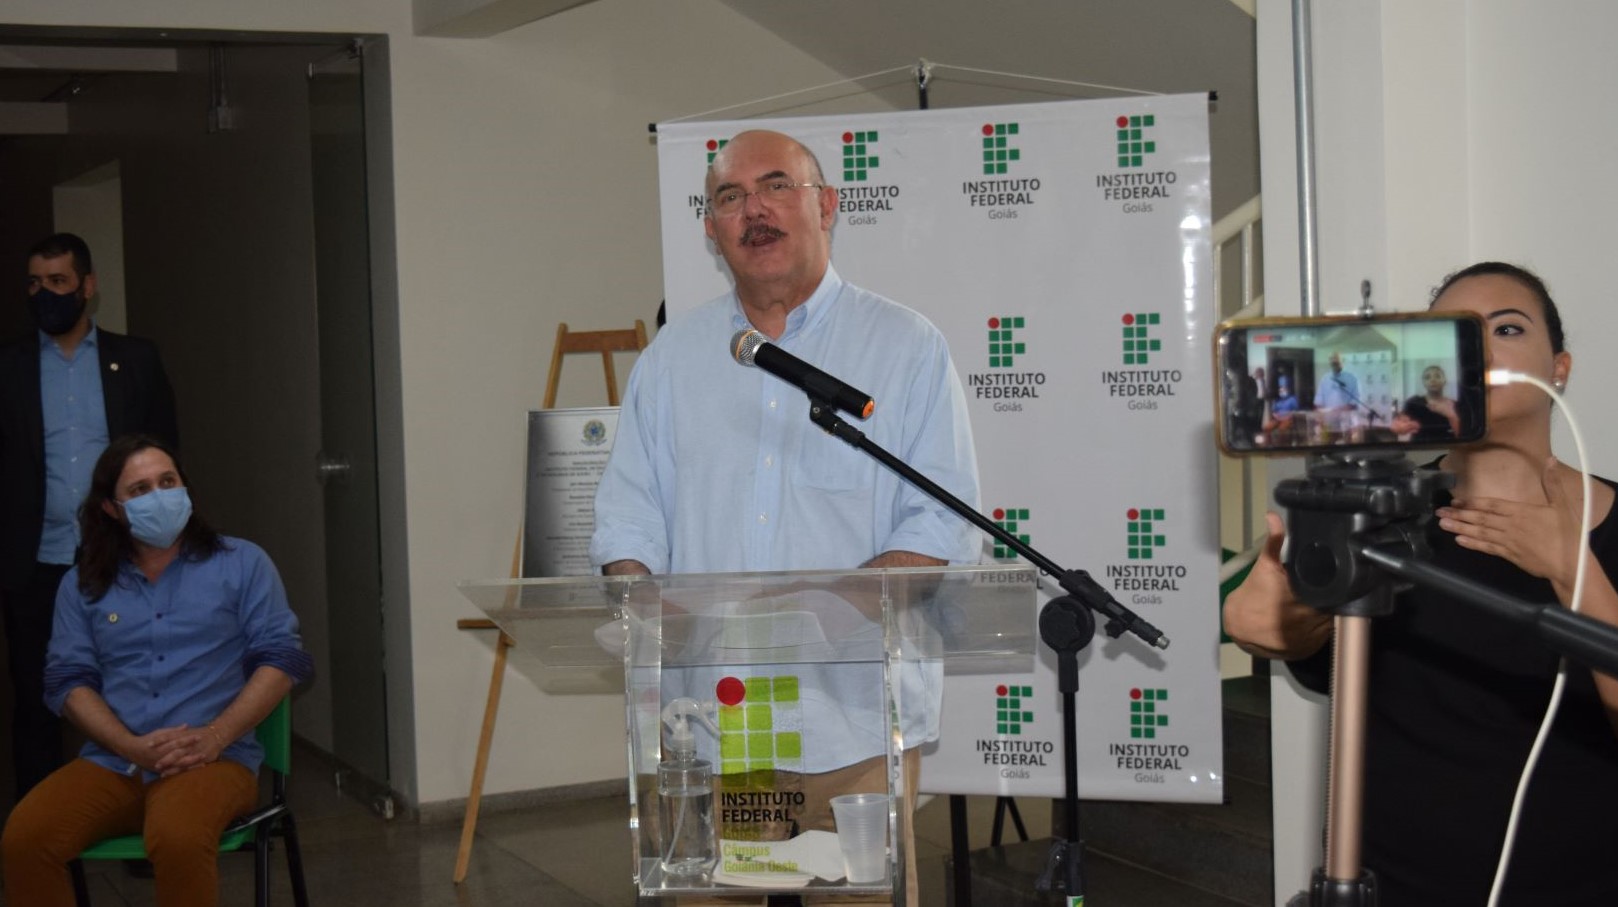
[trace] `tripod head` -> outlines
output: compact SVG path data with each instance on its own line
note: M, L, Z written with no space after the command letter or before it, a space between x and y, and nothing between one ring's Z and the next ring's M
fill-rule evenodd
M1287 508L1289 548L1285 564L1293 590L1300 600L1328 614L1351 616L1375 616L1391 612L1393 594L1409 586L1395 582L1359 553L1366 547L1392 547L1413 558L1427 558L1426 530L1433 516L1434 492L1454 485L1454 475L1429 468L1419 468L1399 451L1369 451L1313 455L1306 464L1306 478L1281 481L1275 491L1276 502Z

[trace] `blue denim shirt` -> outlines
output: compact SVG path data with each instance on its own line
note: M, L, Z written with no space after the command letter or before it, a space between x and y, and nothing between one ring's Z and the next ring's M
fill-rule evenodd
M224 549L200 560L182 554L152 583L131 563L124 562L113 585L99 601L88 602L78 587L78 567L68 573L59 588L45 672L45 702L59 715L71 690L82 685L96 690L127 729L137 735L176 725L205 727L240 694L249 676L261 665L273 665L299 683L312 675L312 660L302 649L298 625L275 567L261 547L244 540L226 537ZM256 772L264 755L253 731L229 744L222 755ZM90 741L79 755L114 771L134 775L138 767Z

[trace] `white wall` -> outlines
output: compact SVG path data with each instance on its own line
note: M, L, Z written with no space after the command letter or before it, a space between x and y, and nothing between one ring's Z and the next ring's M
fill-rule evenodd
M837 75L714 0L599 0L488 40L415 38L408 0L290 0L282 3L89 0L68 6L43 0L12 0L3 15L12 24L386 33L390 44L407 510L412 687L389 694L414 701L414 735L394 744L394 762L415 769L393 780L409 798L426 803L465 796L491 660L492 638L454 629L454 619L476 613L453 588L459 578L504 576L520 508L525 413L541 398L555 324L564 319L577 329L613 327L654 316L661 293L655 154L647 123L833 80ZM517 790L623 776L622 707L603 697L546 697L519 677L508 680L487 791ZM564 382L590 398L562 403L598 402L596 380Z
M1360 278L1372 279L1379 307L1420 309L1445 272L1492 257L1523 264L1544 276L1563 313L1576 366L1568 391L1573 408L1582 410L1594 470L1611 476L1618 468L1618 426L1604 418L1603 392L1618 379L1618 365L1599 346L1618 326L1603 265L1610 257L1610 214L1618 205L1618 178L1611 167L1618 147L1618 115L1609 98L1618 73L1610 38L1618 29L1618 6L1598 0L1334 0L1313 3L1319 256L1324 310L1350 308ZM1267 308L1272 314L1299 312L1290 0L1259 0L1259 93L1263 190L1265 198ZM1319 821L1283 804L1319 802L1309 749L1277 745L1273 753L1277 778L1276 903L1303 887L1309 867L1319 863ZM1277 691L1276 743L1316 740L1319 718L1287 691ZM1575 459L1563 426L1557 432L1558 456Z

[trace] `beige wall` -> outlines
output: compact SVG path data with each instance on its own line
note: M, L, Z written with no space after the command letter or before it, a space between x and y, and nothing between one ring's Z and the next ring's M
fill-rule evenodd
M1 15L9 24L382 33L390 39L402 394L408 547L410 652L410 687L390 689L390 710L413 702L414 732L394 742L395 786L423 804L465 796L491 658L491 639L453 629L454 619L475 613L453 588L456 579L504 575L519 514L525 410L538 404L557 321L582 329L617 326L654 315L661 292L655 153L646 123L829 81L837 75L713 0L600 0L488 40L415 38L408 0L291 0L279 4L88 1L67 6L43 0L13 0ZM609 697L546 697L519 677L508 682L487 791L499 792L621 777L624 771L622 709ZM595 383L566 381L573 403L598 403Z

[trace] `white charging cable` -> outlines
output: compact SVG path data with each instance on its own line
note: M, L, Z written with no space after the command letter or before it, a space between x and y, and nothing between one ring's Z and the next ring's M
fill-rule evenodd
M1582 604L1586 570L1589 557L1589 534L1591 530L1592 480L1587 470L1587 457L1582 435L1573 414L1556 388L1535 376L1504 369L1491 369L1487 374L1488 385L1502 386L1514 383L1525 383L1537 387L1549 396L1562 411L1573 435L1582 482L1581 530L1579 535L1578 554L1571 610L1577 612ZM1546 712L1519 779L1488 903L1489 907L1497 907L1514 845L1522 807L1530 780L1559 709L1567 679L1567 660L1562 658Z

